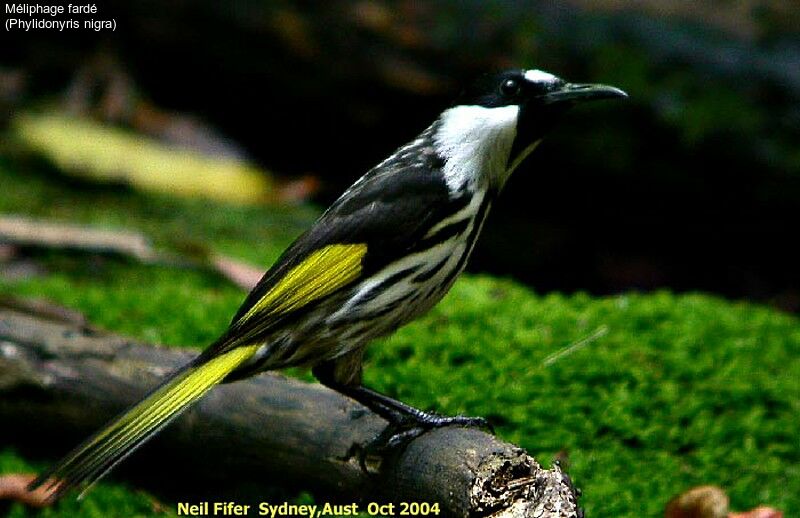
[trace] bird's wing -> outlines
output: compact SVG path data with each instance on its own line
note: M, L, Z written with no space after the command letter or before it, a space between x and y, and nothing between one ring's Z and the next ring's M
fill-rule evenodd
M217 355L239 345L248 345L258 342L280 325L314 307L325 299L376 271L404 254L422 239L427 230L446 213L464 205L464 200L451 198L449 190L438 172L428 167L396 167L389 170L374 170L364 177L326 211L314 225L294 242L265 274L238 310L226 334L207 350L207 354Z

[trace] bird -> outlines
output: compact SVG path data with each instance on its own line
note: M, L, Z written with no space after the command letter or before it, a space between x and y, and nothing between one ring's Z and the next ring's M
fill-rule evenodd
M319 382L362 404L388 421L388 426L371 447L382 448L400 447L428 429L452 425L489 426L483 418L446 416L420 410L362 385L362 365L366 345L426 313L446 294L465 267L490 210L507 181L564 113L574 106L587 101L628 97L620 88L601 84L574 84L539 69L510 69L483 75L474 81L419 135L361 176L277 259L245 299L225 331L193 360L173 373L136 404L111 421L33 481L28 489L43 487L54 501L73 489L82 489L82 497L97 481L217 384L237 381L263 372L297 366L309 367Z

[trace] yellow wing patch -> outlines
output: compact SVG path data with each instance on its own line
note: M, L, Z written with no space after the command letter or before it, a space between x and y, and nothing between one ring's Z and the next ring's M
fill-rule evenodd
M367 244L336 244L324 247L312 253L301 263L293 268L252 306L239 321L246 321L254 315L263 311L271 314L289 312L327 295L358 278L362 268L361 262L367 251Z

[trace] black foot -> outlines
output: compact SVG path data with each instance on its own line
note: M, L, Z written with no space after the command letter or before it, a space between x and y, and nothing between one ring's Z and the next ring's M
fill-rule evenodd
M398 420L391 420L384 430L365 445L356 447L354 452L358 459L361 467L366 473L377 471L373 466L389 455L402 451L411 441L430 430L447 426L456 426L482 428L494 433L493 427L486 419L479 417L455 416L442 416L425 412L415 409L416 411L413 416L407 414L400 416Z
M348 458L358 457L362 469L369 472L374 470L367 469L369 459L375 458L379 461L388 454L402 450L409 442L429 430L446 426L458 426L483 428L494 434L494 429L486 419L477 417L456 416L450 417L426 412L360 385L342 384L335 379L334 363L323 363L313 369L314 375L325 385L359 402L388 421L389 425L366 445L354 445L348 453Z
M494 433L493 427L486 419L479 417L455 416L443 416L421 412L412 418L405 417L397 422L391 422L382 433L377 436L370 444L383 445L387 451L407 445L412 440L429 430L449 426L456 426L482 428Z

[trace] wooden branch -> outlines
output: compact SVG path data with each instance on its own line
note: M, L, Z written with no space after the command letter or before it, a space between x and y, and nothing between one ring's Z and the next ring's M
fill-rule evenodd
M138 232L122 230L108 230L78 225L33 219L17 216L0 216L0 243L9 243L13 245L51 248L71 249L90 252L113 253L132 257L144 262L152 261L157 256L147 238Z
M379 472L365 474L352 454L352 446L368 441L383 429L385 422L358 404L327 388L270 373L250 380L218 387L123 464L121 474L158 490L180 486L181 502L190 493L207 500L214 487L249 485L251 497L265 499L276 486L312 490L334 502L438 502L444 516L499 516L574 517L578 514L574 488L558 467L545 471L521 449L478 430L452 427L425 433L392 458L384 459ZM0 442L42 455L59 455L138 399L164 375L190 359L195 352L149 346L87 328L81 320L71 321L60 312L0 308Z
M193 257L170 256L157 252L150 244L150 240L141 233L122 229L110 230L87 225L80 225L49 220L33 219L16 215L0 216L0 262L7 258L3 255L14 256L16 247L26 248L76 251L103 254L113 254L131 258L146 263L179 264L210 268L241 288L248 291L254 287L263 274L263 267L256 267L235 259L208 251L197 245Z

